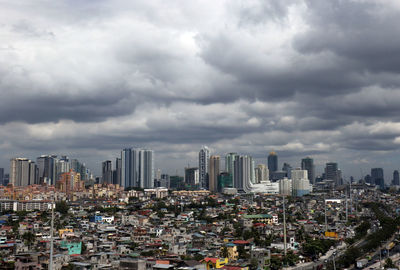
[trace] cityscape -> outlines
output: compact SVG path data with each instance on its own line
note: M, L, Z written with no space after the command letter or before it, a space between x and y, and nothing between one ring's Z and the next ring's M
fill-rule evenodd
M241 269L317 269L393 267L400 263L400 221L398 204L399 174L395 169L390 186L385 184L383 168L371 168L371 173L360 179L344 180L337 162L328 162L322 175L317 177L313 158L305 157L299 161L299 168L284 162L279 163L278 153L271 151L265 158L265 164L256 164L252 156L228 153L223 157L213 154L206 145L198 151L198 167L185 167L183 176L163 174L154 164L155 150L132 148L124 148L114 162L107 160L100 163L101 175L96 177L84 162L64 156L42 155L33 160L19 157L11 159L9 173L0 168L0 204L1 210L0 249L3 269Z
M400 0L171 0L167 1L145 0L39 0L1 0L0 9L0 269L35 270L100 270L104 269L163 270L345 270L400 269L400 26Z

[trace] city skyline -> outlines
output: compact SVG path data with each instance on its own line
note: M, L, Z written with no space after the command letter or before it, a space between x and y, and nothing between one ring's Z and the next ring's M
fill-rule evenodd
M101 175L101 162L115 159L116 153L131 144L156 150L155 167L172 174L178 169L181 175L187 163L196 166L199 147L208 145L216 155L231 152L252 156L257 163L266 163L265 158L270 151L278 152L280 160L297 167L302 158L309 156L314 159L317 174L321 174L325 163L338 162L344 177L367 175L375 167L384 168L387 176L400 167L400 98L398 29L393 27L400 18L400 4L396 1L229 1L169 2L136 1L132 3L120 1L43 1L33 4L30 0L2 3L0 34L5 37L0 50L0 166L8 171L10 159L14 157L36 158L44 154L66 154L84 161L97 175Z
M385 175L384 180L386 184L390 185L393 179L392 175L394 171L399 170L395 168L393 170L383 167L374 166L369 168L367 167L360 167L359 176L346 173L342 168L343 168L340 162L330 160L323 163L309 156L305 156L297 160L292 163L287 161L286 159L282 160L278 153L273 152L278 158L278 171L279 173L285 164L290 165L292 169L302 168L302 164L303 160L311 158L314 163L314 178L323 176L326 170L326 164L335 163L340 171L341 178L346 181L350 181L350 177L353 177L355 181L365 178L367 175L372 176L372 170L376 167L385 171ZM39 160L46 157L57 157L59 162L64 162L65 158L71 167L74 162L81 164L93 174L93 177L98 177L102 178L103 174L103 167L105 162L111 162L111 167L115 172L116 166L116 158L121 161L122 153L125 149L120 149L118 153L109 160L98 161L93 167L86 165L85 161L80 159L72 158L64 153L59 155L53 154L43 154L35 158L23 156L14 157L9 160L9 165L1 168L4 169L3 174L9 174L13 159L21 159L31 161L38 166L38 176L37 183L40 182L40 166ZM152 172L154 177L158 169L162 174L185 176L185 169L190 167L195 168L199 168L199 151L197 154L197 159L192 163L183 161L181 167L173 168L169 170L163 169L156 164L157 155L154 156L154 150L146 150L142 148L135 147L133 148L125 148L127 149L131 149L137 152L135 155L137 160L135 165L137 167L136 177L139 182L139 152L144 151L151 151L152 155ZM232 154L240 156L244 155L250 157L254 160L255 168L259 165L264 165L268 169L268 158L271 154L271 152L264 158L255 158L250 154L237 152L217 153L213 152L208 146L203 145L199 150L206 148L209 152L208 163L212 155L221 156L220 172L227 172L226 168L226 157L232 155ZM58 179L56 175L54 179ZM311 184L313 182L309 179Z

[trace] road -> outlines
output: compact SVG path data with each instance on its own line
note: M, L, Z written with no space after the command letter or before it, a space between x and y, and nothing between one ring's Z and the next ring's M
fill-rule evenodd
M302 263L292 267L287 267L283 269L290 270L310 270L315 269L319 266L323 265L325 262L325 260L329 260L333 259L333 253L336 252L336 256L334 257L338 257L342 255L347 246L345 242L342 242L342 244L334 249L329 250L327 253L320 257L317 261L313 262Z

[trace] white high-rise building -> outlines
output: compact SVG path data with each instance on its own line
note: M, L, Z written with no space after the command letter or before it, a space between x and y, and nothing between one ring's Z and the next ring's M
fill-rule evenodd
M300 179L292 180L293 192L293 196L302 196L311 192L311 187L310 182L308 178L302 178L304 179Z
M266 165L264 164L258 164L256 168L255 169L255 174L256 182L259 183L263 181L268 181L269 179L269 171Z
M280 180L279 181L279 193L284 195L291 196L292 194L292 179L285 178Z
M210 152L208 147L207 146L203 146L201 150L199 152L199 180L200 188L207 189L208 187L208 180L209 166Z
M300 168L295 168L297 169L292 169L291 172L291 179L293 180L304 179L308 179L308 172L307 170L303 170Z

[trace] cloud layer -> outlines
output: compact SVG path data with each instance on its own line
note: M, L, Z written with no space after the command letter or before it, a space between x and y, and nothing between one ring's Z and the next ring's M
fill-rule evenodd
M129 146L141 146L154 149L157 154L157 167L171 173L189 164L195 165L198 150L201 145L208 145L218 154L234 151L251 154L264 163L269 150L275 150L282 159L298 167L301 156L312 155L319 165L331 160L338 161L346 177L350 175L360 176L360 168L366 172L371 167L385 167L388 181L390 171L399 167L400 131L400 31L397 26L400 22L400 6L396 0L364 0L342 1L338 0L268 1L255 0L239 1L137 1L38 1L34 3L22 0L2 3L0 30L3 42L0 46L0 165L9 168L9 158L18 155L32 158L45 153L65 153L86 161L95 171L99 171L101 160L117 157L119 149Z

